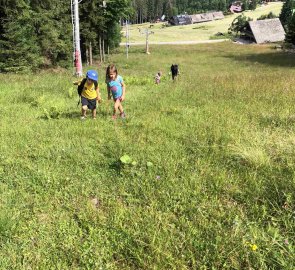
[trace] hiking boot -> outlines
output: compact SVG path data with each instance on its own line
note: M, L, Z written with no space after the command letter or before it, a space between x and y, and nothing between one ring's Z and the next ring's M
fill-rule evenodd
M81 120L84 120L88 117L85 116L81 116Z

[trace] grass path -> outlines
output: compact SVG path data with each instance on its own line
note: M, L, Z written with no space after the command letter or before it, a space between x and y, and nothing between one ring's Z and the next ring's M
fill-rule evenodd
M277 269L294 270L295 203L295 90L295 56L274 50L270 45L245 46L225 42L217 44L208 44L173 46L152 46L150 55L146 55L141 47L132 48L127 60L122 47L107 60L116 64L125 81L127 94L124 105L127 116L126 121L111 121L111 105L108 101L104 82L105 66L92 67L99 70L99 81L104 102L99 106L97 120L80 121L76 90L72 85L73 78L70 71L49 72L44 71L39 74L0 74L0 104L1 108L0 159L0 269L43 269L168 270L211 269L234 270L255 269L264 270ZM172 82L168 73L170 65L175 62L179 64L182 74L177 82ZM154 85L153 76L160 69L164 75L160 85ZM124 155L128 155L133 164L123 164L119 159Z

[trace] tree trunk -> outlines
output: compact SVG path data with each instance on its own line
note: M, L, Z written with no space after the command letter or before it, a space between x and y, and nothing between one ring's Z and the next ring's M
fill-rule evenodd
M105 62L105 42L104 37L103 35L102 44L102 48L103 58L103 62Z
M89 66L89 48L86 44L86 66Z
M102 55L102 47L101 40L101 36L99 36L99 44L100 58L100 62L104 61L103 60Z
M92 52L92 45L90 41L89 46L89 64L91 67L93 63Z

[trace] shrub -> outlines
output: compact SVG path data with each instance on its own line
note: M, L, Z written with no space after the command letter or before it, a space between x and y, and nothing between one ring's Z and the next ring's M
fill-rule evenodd
M231 24L230 28L227 30L229 30L229 34L238 35L241 33L245 32L247 29L249 24L248 23L248 22L254 20L249 17L246 17L243 13L235 18Z
M262 20L275 18L279 17L277 16L272 12L267 13L269 14L262 15L258 18L256 19L258 20Z

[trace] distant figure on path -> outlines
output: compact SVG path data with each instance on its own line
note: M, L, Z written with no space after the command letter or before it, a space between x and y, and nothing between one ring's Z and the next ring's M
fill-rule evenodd
M160 70L155 76L155 83L158 84L160 83L161 79L162 72L161 74Z
M112 118L115 119L117 118L117 113L119 110L121 118L125 118L126 116L123 108L122 103L125 99L125 85L123 79L118 73L117 69L115 65L112 64L107 67L106 74L106 80L108 95L108 99L111 100L111 93L114 101L114 107L113 114Z
M179 74L179 69L177 64L172 64L171 67L172 80L175 80Z

